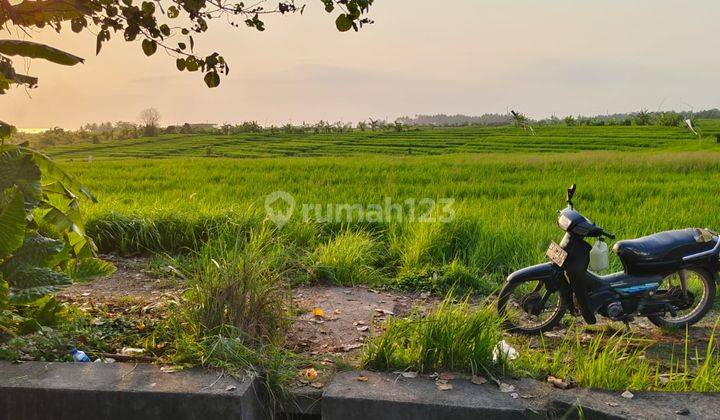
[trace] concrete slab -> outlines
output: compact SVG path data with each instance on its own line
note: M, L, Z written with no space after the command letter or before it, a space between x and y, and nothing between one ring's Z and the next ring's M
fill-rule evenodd
M557 415L569 412L577 413L577 405L581 406L584 419L592 420L631 419L705 419L720 418L720 398L719 394L681 393L636 392L632 399L623 398L620 392L613 392L585 389L573 389L567 391L553 392L549 405L549 410Z
M394 374L367 372L341 372L336 375L324 391L322 405L322 420L389 419L451 419L455 420L476 419L514 419L543 418L543 413L534 409L530 404L520 398L514 398L508 393L499 392L497 387L489 384L475 385L466 380L450 380L454 389L447 391L440 391L433 380L421 377L410 379ZM367 377L368 381L360 381L356 378L361 375Z
M28 362L19 364L0 361L0 419L44 420L49 418L61 420L116 419L121 420L170 418L174 420L187 419L262 419L266 417L261 405L262 397L262 387L257 379L239 381L218 372L197 369L172 373L163 373L157 365L125 363L97 364Z

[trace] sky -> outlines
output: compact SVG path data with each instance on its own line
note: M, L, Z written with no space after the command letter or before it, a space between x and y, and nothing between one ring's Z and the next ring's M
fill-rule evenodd
M187 122L236 123L253 119L264 125L309 122L321 120L355 122L372 118L392 120L400 116L437 113L479 115L516 109L532 117L599 114L639 110L697 110L720 106L720 38L717 31L720 8L718 0L513 0L376 0L370 15L376 22L358 32L339 33L334 26L334 17L325 13L319 0L308 0L304 15L268 17L264 33L214 20L208 32L195 38L196 52L220 51L229 63L232 71L215 90L206 88L200 73L177 72L174 59L159 51L152 58L144 57L139 42L127 43L117 36L96 57L94 35L65 31L59 34L46 30L33 33L33 41L47 43L86 58L85 64L67 68L38 60L16 63L16 67L40 78L39 88L30 90L16 88L0 98L0 119L20 127L52 127L77 128L86 122L137 121L142 108L157 107L165 125Z

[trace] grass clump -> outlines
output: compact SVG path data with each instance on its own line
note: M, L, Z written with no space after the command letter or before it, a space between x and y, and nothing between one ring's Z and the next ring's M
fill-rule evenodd
M675 361L674 351L669 363L647 357L646 352L652 343L647 340L639 340L628 334L614 334L608 337L602 332L584 343L581 335L576 329L574 334L569 332L559 343L555 343L551 346L543 340L540 350L522 349L516 366L520 372L543 380L550 375L574 382L581 387L615 390L702 392L720 392L720 361L718 357L719 348L715 339L715 332L712 333L703 357L696 351L688 349L689 339L685 338L685 346L680 360Z
M629 389L638 390L652 388L655 369L651 362L645 358L645 349L648 343L635 340L626 335L613 335L608 337L601 333L592 338L589 343L583 344L580 333L568 333L555 348L550 348L543 339L541 349L537 351L530 350L520 351L520 357L517 362L518 369L539 379L543 380L550 375L572 381L583 387L606 389L620 391Z
M365 232L354 232L346 231L339 234L330 241L317 247L311 257L316 279L328 280L334 283L344 285L371 284L376 282L382 277L375 266L379 256L379 247L371 235Z
M485 276L481 276L477 271L466 266L458 260L454 260L449 264L444 265L436 269L425 269L418 272L410 273L409 272L401 273L397 279L397 285L400 289L413 292L418 291L428 292L442 296L453 290L459 293L475 293L483 295L489 295L497 286L497 284Z
M492 306L473 307L467 300L454 304L450 298L446 298L436 309L424 316L417 314L405 319L395 318L387 322L385 332L368 342L361 362L364 367L380 370L409 370L423 372L447 370L486 374L500 373L506 365L504 360L493 361L493 351L503 336L502 321Z
M287 275L287 256L281 243L284 238L264 223L259 230L251 229L249 233L237 226L229 224L217 237L205 243L189 262L184 262L190 287L178 304L176 312L157 333L156 341L168 340L172 343L166 357L170 362L183 366L199 366L219 368L235 376L262 376L271 400L275 402L284 396L284 385L295 375L301 358L283 347L290 320L290 296Z

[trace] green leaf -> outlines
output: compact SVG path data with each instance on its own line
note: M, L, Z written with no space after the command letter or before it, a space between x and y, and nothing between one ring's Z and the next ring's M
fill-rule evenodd
M7 308L9 304L9 287L8 283L4 279L0 273L0 313Z
M0 121L0 139L4 139L10 137L14 132L15 134L16 129L15 127L2 121ZM2 75L0 72L0 77L2 77Z
M181 58L178 58L176 61L176 65L178 70L181 71L185 70L186 66L186 64L185 59Z
M61 169L58 165L45 155L39 152L27 149L24 149L31 153L32 158L46 178L58 180L71 190L76 191L80 193L95 203L97 203L97 199L86 187L82 185L74 178Z
M26 225L26 217L23 194L16 190L9 204L4 208L0 214L0 258L5 257L9 255L22 246L24 238Z
M24 241L21 247L9 258L0 265L0 272L14 287L13 278L17 273L27 269L35 267L46 268L53 268L65 260L69 259L69 249L67 249L64 242L42 236L36 232L30 232L24 237Z
M6 146L0 150L0 192L13 186L17 186L23 194L25 199L26 210L31 210L37 206L39 201L42 197L42 187L40 181L41 176L40 169L33 160L32 157L24 148L15 146Z
M78 258L82 259L85 258L90 258L94 257L96 249L95 245L92 240L92 239L85 235L83 235L73 231L67 234L68 241L72 249L73 254Z
M157 50L157 45L156 41L147 39L142 40L142 49L146 56L152 56Z
M47 326L55 326L60 319L59 315L62 309L62 304L57 298L51 295L47 295L32 303L26 310L26 315L37 321L40 325Z
M15 40L0 40L0 53L12 56L16 55L29 58L41 58L58 64L71 66L85 61L81 58L58 49L42 44L29 41Z
M91 281L102 277L106 277L112 274L116 271L116 267L112 263L96 258L85 258L83 259L74 259L70 261L65 272L71 277L73 281L82 283Z
M11 288L11 294L16 294L23 290L28 289L44 287L53 287L66 286L72 284L72 280L65 272L56 271L46 267L27 267L18 271L10 277L5 277Z
M175 6L171 6L168 8L167 15L168 17L172 19L177 18L179 15L179 11Z
M336 21L336 25L337 29L341 32L345 32L349 31L352 27L352 21L348 15L344 14L340 14L337 18Z
M209 88L213 88L217 87L220 83L220 77L217 72L213 71L206 73L204 80L206 84Z
M57 194L61 195L66 198L73 200L77 197L60 182L56 181L57 182L50 183L42 186L42 191L46 194Z

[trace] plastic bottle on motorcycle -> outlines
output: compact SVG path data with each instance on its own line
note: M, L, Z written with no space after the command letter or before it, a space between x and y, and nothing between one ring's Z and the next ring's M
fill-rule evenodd
M590 252L590 258L589 269L598 273L608 269L609 267L609 250L604 238L600 237L595 242Z

